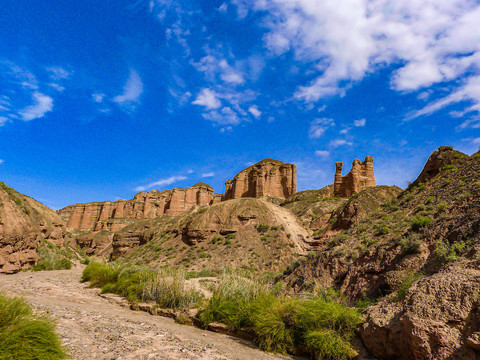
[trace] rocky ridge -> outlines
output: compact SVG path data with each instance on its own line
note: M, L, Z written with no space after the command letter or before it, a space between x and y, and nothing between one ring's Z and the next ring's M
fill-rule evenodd
M38 260L37 248L41 245L42 241L47 240L51 241L57 244L62 244L65 234L65 225L61 218L52 210L33 199L20 193L0 181L0 273L13 273L28 268Z
M477 306L480 301L480 295L476 286L480 243L480 181L480 153L468 156L449 147L441 147L431 155L419 177L409 188L392 201L384 205L382 209L326 243L319 254L287 272L284 280L290 290L299 291L315 288L337 288L352 301L370 299L378 303L366 309L367 321L360 333L369 351L381 358L412 359L478 359Z

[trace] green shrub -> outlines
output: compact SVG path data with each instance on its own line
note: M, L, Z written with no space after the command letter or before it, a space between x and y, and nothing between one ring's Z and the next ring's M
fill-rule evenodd
M214 237L213 239L212 237L211 243L214 244L222 240L222 238L220 237Z
M428 217L422 216L418 216L412 221L411 225L411 229L414 231L419 231L430 224L432 221L432 219Z
M465 242L461 241L451 244L446 240L440 240L436 242L436 247L434 251L436 258L442 262L450 262L458 260L460 256L464 251L466 246Z
M400 241L399 244L401 247L404 254L409 254L418 253L420 249L422 244L421 240L415 237L406 237L408 238L403 237Z
M409 271L406 274L397 288L397 293L393 300L398 302L403 301L408 293L409 290L412 284L416 281L423 277L423 273L417 273Z
M292 298L279 296L277 288L270 288L260 279L244 277L234 273L223 275L207 304L197 315L199 319L205 326L210 322L219 321L231 326L235 329L247 327L254 332L257 343L262 350L284 353L293 352L297 346L306 347L311 353L326 359L350 359L355 353L348 342L353 336L355 330L361 322L360 314L354 309L349 308L342 304L325 297L317 296L310 298Z
M54 323L45 316L38 315L34 315L31 307L22 300L18 298L10 298L0 294L0 359L5 360L59 360L67 358L66 354L56 333Z
M71 269L73 263L61 253L54 245L50 243L46 243L46 246L39 247L37 250L40 256L38 261L33 267L33 271L52 270L58 270Z
M185 308L200 301L202 297L201 293L196 290L191 288L186 285L187 272L184 270L175 270L168 268L153 269L116 263L107 264L103 263L91 263L84 271L82 275L82 281L89 281L92 286L102 288L102 293L115 293L125 297L131 301L155 301L159 306L169 308L180 309Z
M305 344L307 348L314 355L316 359L335 360L344 360L351 359L357 355L357 353L341 336L330 330L321 330L319 331L311 331L306 334L305 339Z
M447 208L448 204L446 201L443 201L439 203L436 208L437 212L441 212L445 210Z
M442 169L444 171L454 172L458 170L457 169L453 164L447 164L449 165L445 165Z
M429 196L426 200L425 204L428 204L426 205L433 203L435 200L436 199L435 196Z
M257 231L260 233L266 233L269 229L270 227L267 225L263 224L259 224L258 226L257 224Z
M229 240L234 239L235 239L236 235L235 237L235 234L231 233L232 234L227 234L225 238Z

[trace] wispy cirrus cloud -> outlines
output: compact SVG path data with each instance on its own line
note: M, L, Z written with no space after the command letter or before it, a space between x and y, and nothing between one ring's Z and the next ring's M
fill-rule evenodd
M323 136L327 130L331 127L335 126L335 123L333 119L327 118L319 118L321 119L317 119L313 120L310 124L309 133L309 138L313 139L317 139Z
M0 91L0 126L5 125L7 122L17 120L29 121L45 117L47 113L53 111L54 103L54 97L57 92L52 92L52 88L58 91L62 91L65 89L57 84L39 81L36 75L28 69L10 61L0 61L0 80L3 80L4 85ZM45 68L44 71L48 74L51 68ZM43 73L43 78L48 77Z
M135 70L131 69L130 70L129 76L123 88L123 93L114 97L113 100L116 103L122 108L128 111L133 111L137 106L140 102L140 98L143 92L143 83L138 73Z
M135 188L135 191L143 191L156 187L161 187L173 184L174 183L185 180L188 178L185 176L181 175L179 176L172 176L167 178L161 179L144 186L139 186Z
M29 121L35 119L44 117L46 113L52 111L53 107L53 99L49 96L36 91L32 95L34 103L20 110L19 114L24 121Z
M379 68L393 65L390 75L392 89L403 93L421 90L439 84L454 81L450 87L451 94L410 115L416 117L429 114L451 104L466 101L474 104L466 109L479 113L478 89L474 85L480 72L480 33L472 30L477 27L480 16L480 2L471 0L414 0L401 2L393 0L372 0L368 1L346 0L339 5L337 0L273 0L250 3L250 9L264 12L266 18L264 23L269 29L264 38L265 45L276 57L288 52L294 53L297 60L312 65L306 70L316 75L309 83L299 85L294 95L297 99L309 102L332 96L343 96L348 89ZM459 84L454 82L463 77L467 79ZM245 8L243 1L239 7Z
M202 173L201 176L201 178L210 178L215 176L215 173L213 172L205 172L207 173Z

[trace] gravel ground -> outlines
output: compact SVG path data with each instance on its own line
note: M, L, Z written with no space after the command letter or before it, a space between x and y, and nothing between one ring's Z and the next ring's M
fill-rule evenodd
M193 327L177 324L171 319L150 315L146 313L129 310L125 301L114 295L101 298L97 289L91 289L79 282L83 267L70 270L35 272L23 272L12 275L0 275L0 291L12 295L21 296L37 310L48 313L55 321L63 343L73 359L197 359L220 360L246 359L259 360L290 359L295 358L261 352L250 342L224 335L201 330Z

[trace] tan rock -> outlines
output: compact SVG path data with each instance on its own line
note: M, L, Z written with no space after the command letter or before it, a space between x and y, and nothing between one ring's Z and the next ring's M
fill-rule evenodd
M33 199L20 193L0 182L0 273L12 273L27 268L35 263L38 258L36 250L41 244L42 239L50 240L61 246L65 233L65 224L55 211L45 206Z
M285 199L295 193L297 185L296 180L296 166L293 164L286 164L280 161L271 159L265 159L241 171L231 180L225 181L225 189L224 200L246 197L250 197L273 196Z
M353 160L351 171L346 175L342 177L342 171L343 163L339 162L335 163L336 169L334 183L334 196L339 197L350 197L369 187L376 186L376 184L373 167L373 162L374 160L372 156L367 156L363 162L357 159Z
M175 216L180 215L197 205L209 205L214 201L213 188L207 184L199 182L191 187L160 191L155 190L137 193L132 200L118 200L114 202L99 202L71 205L58 211L59 215L68 220L67 225L67 229L78 230L87 230L100 231L105 230L113 232L118 231L136 219L153 218L160 216ZM219 199L218 194L215 198ZM111 221L113 219L119 221Z

